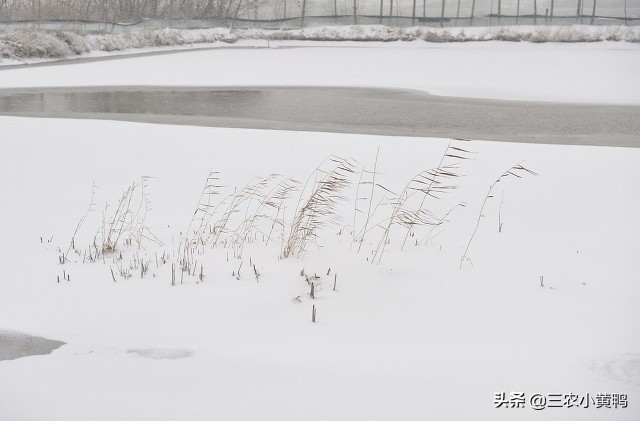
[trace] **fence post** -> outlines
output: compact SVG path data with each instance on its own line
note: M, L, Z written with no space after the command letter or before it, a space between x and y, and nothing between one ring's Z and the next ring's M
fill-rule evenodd
M354 0L353 3L353 13L354 25L357 25L357 0Z

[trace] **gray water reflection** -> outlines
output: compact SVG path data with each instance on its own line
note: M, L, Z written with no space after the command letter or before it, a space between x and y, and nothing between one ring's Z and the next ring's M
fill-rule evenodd
M64 342L52 340L44 338L11 331L4 331L0 330L0 361L7 360L11 360L34 355L44 355L49 354L56 349L65 344Z
M602 145L640 147L640 106L571 104L471 99L433 96L421 91L393 89L318 87L135 87L97 87L0 90L0 114L47 117L88 118L140 121L144 122L229 127L319 131L410 136L467 137L478 139L546 143Z

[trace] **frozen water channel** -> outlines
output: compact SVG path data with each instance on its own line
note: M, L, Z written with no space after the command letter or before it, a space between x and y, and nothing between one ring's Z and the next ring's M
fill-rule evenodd
M108 87L37 88L0 90L0 115L102 119L207 126L413 136L444 137L464 137L487 140L540 143L640 147L640 106L580 104L474 99L434 96L422 91L402 89L326 87L162 87L146 86Z

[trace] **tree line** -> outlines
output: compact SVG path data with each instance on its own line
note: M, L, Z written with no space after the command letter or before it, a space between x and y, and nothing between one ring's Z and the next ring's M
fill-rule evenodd
M404 0L347 0L0 0L0 21L41 20L75 20L109 22L136 22L144 19L201 18L244 19L277 19L300 18L301 27L312 8L315 15L332 16L353 16L353 23L357 23L358 14L383 17L396 16L439 19L465 17L472 18L479 16L480 8L487 14L494 16L518 16L527 15L556 17L558 2L562 1L562 16L597 16L597 0L488 0L466 0L463 9L460 0ZM627 0L618 0L623 3L626 17Z

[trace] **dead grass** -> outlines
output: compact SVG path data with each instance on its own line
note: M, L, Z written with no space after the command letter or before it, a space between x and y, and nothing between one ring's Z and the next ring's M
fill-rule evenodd
M347 199L342 195L343 190L350 185L350 176L355 172L353 160L345 159L332 155L327 158L317 167L304 186L294 214L294 218L291 226L289 235L283 245L282 256L284 258L304 252L311 242L317 241L318 231L322 228L339 222L337 210L338 205Z
M171 286L190 278L197 283L204 282L207 250L219 247L227 250L227 263L234 265L233 276L240 281L245 244L261 243L268 247L271 242L279 242L279 259L301 256L313 246L320 247L327 229L339 225L345 208L353 206L354 220L349 243L358 245L358 253L365 243L370 263L380 263L390 247L391 240L398 241L397 252L402 252L409 239L417 246L428 243L444 231L437 228L450 221L450 217L456 209L456 218L464 218L465 202L447 203L448 193L456 189L465 161L471 158L472 152L467 148L465 139L452 139L442 153L435 168L420 171L395 192L385 185L384 175L377 170L381 151L377 150L371 169L357 169L355 160L332 155L323 160L312 172L304 184L275 173L264 177L255 177L241 188L223 186L220 174L215 171L209 172L185 232L180 234L178 242L167 251L147 251L148 246L164 246L147 226L147 216L152 209L149 188L151 177L145 176L128 186L113 205L105 203L98 228L91 245L84 251L75 244L86 221L96 206L97 186L93 186L90 205L77 224L68 250L64 255L58 247L60 263L69 262L68 255L73 252L82 257L82 261L109 263L111 280L129 279L138 274L141 279L154 272L150 270L153 261L157 270L171 262ZM489 187L460 263L471 262L468 254L488 202L496 185L507 177L521 178L525 174L538 175L518 163L502 173ZM304 269L300 272L310 285L312 299L318 290L318 275L305 276ZM360 176L355 189L355 204L348 203L347 192L357 172ZM257 283L263 274L250 257L248 263ZM336 291L337 275L333 274L333 290ZM365 242L367 236L375 238L374 242ZM291 195L299 190L298 201ZM229 263L231 253L235 261Z

